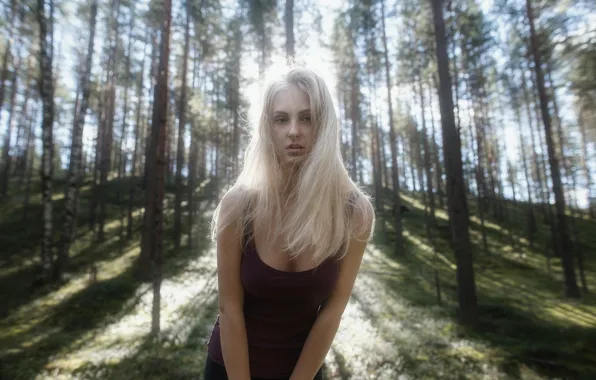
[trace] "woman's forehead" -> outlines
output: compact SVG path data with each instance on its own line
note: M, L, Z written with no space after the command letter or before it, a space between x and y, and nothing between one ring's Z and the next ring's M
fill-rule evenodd
M279 89L273 98L272 111L296 112L300 112L304 110L308 110L310 107L310 102L308 94L292 84Z

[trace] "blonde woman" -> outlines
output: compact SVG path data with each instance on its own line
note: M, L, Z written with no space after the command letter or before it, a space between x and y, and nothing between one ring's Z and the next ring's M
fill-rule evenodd
M205 366L205 380L289 379L294 380L322 379L321 367L334 338L358 273L365 248L372 234L375 214L368 198L350 179L341 159L338 122L330 93L323 79L312 71L302 67L289 67L280 75L274 75L265 88L260 115L245 156L244 166L235 184L223 197L214 216L213 237L217 244L217 265L219 300L219 315L211 334Z

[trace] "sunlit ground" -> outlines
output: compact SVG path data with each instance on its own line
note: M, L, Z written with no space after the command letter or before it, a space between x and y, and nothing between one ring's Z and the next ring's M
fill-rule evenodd
M392 224L388 215L380 213L375 238L367 249L359 276L332 348L326 358L325 373L326 379L506 379L589 378L596 373L596 349L593 344L596 330L596 299L590 294L577 302L562 298L559 259L553 259L550 273L546 268L543 255L530 248L521 230L511 234L494 220L486 223L491 255L477 254L475 263L481 322L477 331L469 331L456 324L455 261L443 238L437 237L437 254L425 235L423 205L413 197L405 195L404 199L412 211L404 216L405 253L393 256ZM139 254L138 235L123 246L118 241L119 221L113 217L106 224L106 241L97 244L90 234L82 234L73 250L71 279L62 287L37 291L9 304L8 313L0 318L0 372L10 379L201 379L209 332L217 314L216 299L215 251L208 241L207 223L213 206L202 202L202 222L195 229L196 237L192 248L175 255L166 247L161 315L162 343L156 345L150 338L152 292L150 284L140 284L133 276L136 258ZM37 261L24 250L21 259L9 259L15 264L1 266L0 285L15 284ZM472 219L472 237L476 252L480 252L479 221ZM436 302L434 267L441 281L442 306ZM98 267L97 278L92 282L88 268L92 262ZM595 283L593 266L587 265L588 285ZM446 223L444 212L438 214L440 223Z
M368 249L350 302L347 308L333 346L326 360L328 379L386 379L457 378L464 373L467 378L488 379L502 378L502 374L490 360L495 351L480 343L457 338L455 324L448 318L440 318L430 312L439 306L414 307L389 288L382 278L389 277L402 281L408 278L403 267L388 258L372 244ZM71 379L82 373L101 375L103 366L114 366L139 352L147 336L150 324L152 296L149 285L143 285L136 290L125 313L98 329L86 332L50 358L35 379ZM165 339L171 347L184 346L194 330L200 329L192 338L198 348L191 372L200 374L206 341L215 315L213 304L216 298L215 252L211 249L190 261L184 271L164 281L162 288L162 327ZM53 333L53 329L40 326L37 322L62 300L81 290L87 278L83 276L72 280L71 284L22 309L10 319L35 333L26 333L13 324L10 333L22 336L20 342L12 346L11 351L19 351ZM127 267L127 262L136 250L132 250L124 256L104 265L100 279L106 279ZM529 368L523 368L524 379L541 378ZM4 343L8 337L6 329L0 337L0 342ZM21 313L32 312L28 321Z

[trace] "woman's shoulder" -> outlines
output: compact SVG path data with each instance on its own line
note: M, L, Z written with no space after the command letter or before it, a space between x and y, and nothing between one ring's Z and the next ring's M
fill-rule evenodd
M243 210L250 202L254 196L254 192L244 187L240 186L233 186L225 193L220 202L220 207L228 211L233 210Z
M348 196L348 206L350 210L352 235L362 238L368 239L372 233L375 217L374 208L370 199L365 193L357 189L353 189Z

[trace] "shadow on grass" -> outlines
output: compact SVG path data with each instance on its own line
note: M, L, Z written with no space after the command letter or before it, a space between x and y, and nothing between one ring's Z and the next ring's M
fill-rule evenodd
M549 319L547 315L540 319L530 310L519 302L525 298L532 298L539 303L540 299L536 294L550 293L550 298L555 299L559 297L555 290L561 289L558 285L548 284L554 280L530 266L523 265L498 255L493 260L497 261L501 270L498 276L491 276L487 286L479 287L479 324L473 329L460 328L460 334L465 337L487 343L492 347L498 348L501 354L493 358L507 374L513 378L520 378L520 366L527 366L543 376L557 376L584 379L596 378L596 349L593 344L596 339L596 331L594 327L566 326ZM379 276L396 297L400 297L419 307L426 307L438 317L448 317L456 321L456 293L455 272L445 265L439 265L441 284L445 301L443 309L427 307L436 304L433 269L422 257L419 248L406 240L407 254L389 257L404 268L402 276ZM392 252L394 238L390 236L375 236L375 243L383 252ZM411 222L417 226L412 232L426 237L425 229L416 222ZM385 216L381 214L379 222L386 223ZM481 276L486 275L477 273L477 286ZM442 242L439 246L444 248L446 243ZM541 293L534 294L538 289ZM445 256L453 257L451 253Z
M58 355L64 355L77 350L106 326L131 312L143 294L135 294L141 283L136 277L137 263L133 260L134 264L117 276L106 280L93 283L52 305L39 305L48 309L40 314L44 317L33 325L26 320L11 319L3 340L8 343L8 349L0 355L0 379L31 379L44 370L44 367ZM10 312L20 306L28 304L54 291L60 291L60 285L50 284L40 288L30 287L36 273L34 265L13 268L0 278L2 289L2 309L0 309L0 318L10 316ZM104 260L110 262L118 259L121 255L121 244L118 238L118 227L106 230L107 234L106 239L101 242L94 242L90 237L88 245L78 248L69 263L68 272L70 276L77 276L85 273L91 265ZM172 242L165 240L163 278L165 279L175 276L184 270L190 260L196 259L204 253L209 246L207 213L198 213L195 220L198 226L195 230L193 248L183 248L176 255L171 251ZM132 240L126 242L124 252L129 252L132 247L139 244L140 237L137 232ZM166 239L171 235L168 226L173 226L169 219L165 221L166 231ZM26 237L20 237L20 242L26 247L28 242ZM38 230L30 230L30 236L38 236ZM22 252L17 246L13 246L14 251ZM198 339L198 331L192 339ZM211 309L207 304L205 311ZM177 360L172 357L172 364Z
M39 273L39 269L37 265L31 265L16 266L10 273L0 277L0 286L3 290L0 296L0 320L10 315L10 313L18 308L59 289L64 284L51 283L40 286L36 285L36 280ZM103 260L109 260L114 259L122 255L119 249L121 245L117 237L117 230L108 236L104 242L100 243L91 243L69 259L67 270L67 276L72 277L83 274L88 271L93 264ZM138 245L138 238L136 237L125 243L125 250L131 249L135 244ZM20 286L12 286L16 283L22 284Z
M0 259L0 320L9 316L12 311L59 288L61 284L47 284L40 286L36 282L39 272L38 266L41 243L40 237L42 228L42 207L40 199L33 199L29 205L28 219L22 219L22 207L20 203L14 206L6 204L1 206L0 222ZM73 243L66 271L69 277L76 276L88 271L93 264L103 260L109 260L119 257L125 251L131 248L131 244L140 244L140 220L137 216L134 221L134 233L131 239L119 240L120 227L120 208L114 204L118 199L116 193L121 190L127 198L130 187L140 188L140 178L126 178L108 182L105 186L107 197L105 238L101 242L96 241L94 232L88 230L89 209L92 192L88 182L81 188L77 230L78 236ZM164 254L167 269L179 264L180 268L184 268L185 260L195 256L205 248L209 223L202 211L210 206L212 202L202 202L207 204L196 212L195 221L198 227L193 229L195 235L192 250L184 247L173 262L167 259L174 256L172 236L173 217L171 213L166 215L164 243ZM59 198L53 202L54 212L54 255L60 238L62 223L62 211L64 207L64 198ZM137 209L143 205L144 197L138 188L132 205ZM205 199L200 193L196 200L197 206ZM62 188L58 182L56 189ZM117 224L108 228L111 223ZM21 286L13 286L16 282Z
M32 344L23 341L21 346L6 353L2 359L4 363L3 373L10 379L30 379L35 377L43 368L50 358L67 347L74 350L73 343L91 330L100 328L108 317L117 317L126 311L124 307L129 299L133 296L137 288L133 275L135 267L133 266L120 275L110 279L91 284L82 291L77 293L50 311L43 324L44 329L50 332L43 336L43 331L38 332L43 337Z
M144 339L138 350L132 355L126 357L116 363L88 364L76 370L73 374L81 378L130 379L174 379L181 380L202 378L207 351L207 345L210 329L217 315L217 301L215 297L209 297L207 292L203 292L203 296L192 300L190 309L183 313L188 321L190 327L183 342L176 337L169 339L162 339L159 343L148 335Z

